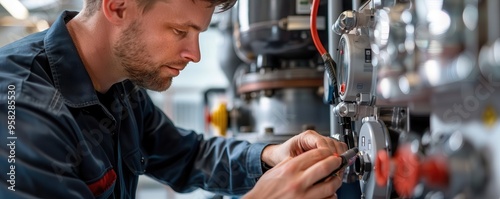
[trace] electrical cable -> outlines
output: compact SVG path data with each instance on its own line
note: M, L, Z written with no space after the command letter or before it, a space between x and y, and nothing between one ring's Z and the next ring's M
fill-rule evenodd
M338 104L340 100L339 94L336 90L337 90L337 78L335 70L337 66L336 63L331 56L325 49L319 37L317 29L317 17L320 1L321 0L312 0L312 6L310 20L310 26L311 36L316 47L321 56L324 62L325 71L328 73L332 86L335 90L333 91L334 104ZM355 143L353 143L353 139L349 138L353 137L352 132L352 127L351 118L347 117L340 117L339 120L339 125L343 128L344 132L344 142L352 146L348 147L353 147Z
M320 0L313 0L312 5L312 7L310 19L310 25L311 35L313 39L313 41L317 49L322 56L325 54L327 54L327 52L321 42L317 31L317 15L320 2Z
M322 44L318 34L317 27L317 17L320 0L313 0L312 5L310 20L310 26L311 36L315 45L321 56L324 62L325 69L328 74L332 84L333 88L337 89L336 73L335 68L336 68L336 64L331 55L327 52ZM334 92L334 99L338 99L338 92Z

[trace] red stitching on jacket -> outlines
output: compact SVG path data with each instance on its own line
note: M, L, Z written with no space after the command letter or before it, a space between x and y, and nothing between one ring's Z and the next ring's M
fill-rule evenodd
M90 189L94 196L98 196L103 193L111 187L116 180L116 174L113 169L108 170L106 173L102 178L95 182L87 185L89 189Z

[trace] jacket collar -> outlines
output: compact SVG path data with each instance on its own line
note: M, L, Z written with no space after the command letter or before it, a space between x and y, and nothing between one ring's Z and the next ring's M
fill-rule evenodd
M66 26L66 22L72 19L78 13L76 12L64 11L49 29L44 39L45 47L52 74L55 87L62 95L66 104L71 107L77 108L97 104L99 103L96 93L91 80L82 62L77 50Z

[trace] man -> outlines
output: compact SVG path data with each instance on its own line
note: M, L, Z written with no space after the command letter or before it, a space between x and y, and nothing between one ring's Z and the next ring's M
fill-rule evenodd
M233 5L235 0L86 0L82 12L64 12L49 30L31 35L0 49L0 129L2 142L0 154L0 198L134 198L139 174L144 174L172 187L176 191L185 192L200 188L222 194L241 195L245 198L332 198L341 183L339 176L320 181L339 166L341 160L332 154L345 152L347 146L309 130L280 145L248 144L248 142L219 138L204 139L202 135L176 127L151 101L143 88L159 91L166 90L187 63L200 61L198 35L207 28L215 8L228 9ZM266 172L266 166L274 167Z

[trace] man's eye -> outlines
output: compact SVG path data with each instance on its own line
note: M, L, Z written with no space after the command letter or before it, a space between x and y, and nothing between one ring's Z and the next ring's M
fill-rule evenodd
M186 31L182 31L177 29L173 29L174 34L179 35L186 35L187 32Z

